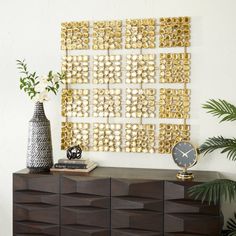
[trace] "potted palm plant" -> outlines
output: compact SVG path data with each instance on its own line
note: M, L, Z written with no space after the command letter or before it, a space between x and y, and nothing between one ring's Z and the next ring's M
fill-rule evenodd
M218 179L213 181L194 186L189 190L189 194L197 199L201 199L203 201L208 201L210 205L211 203L215 204L218 202L226 201L233 202L236 198L236 181L228 179ZM222 136L216 136L207 139L199 148L199 152L205 155L212 152L216 150L221 150L221 153L225 153L227 158L232 161L236 161L236 138L226 138ZM203 108L207 110L207 112L219 118L220 118L220 122L229 121L236 121L236 106L235 106L224 100L218 99L219 100L212 99L204 103ZM236 236L236 213L234 213L234 218L232 218L227 221L226 230L222 230L222 235L227 236Z

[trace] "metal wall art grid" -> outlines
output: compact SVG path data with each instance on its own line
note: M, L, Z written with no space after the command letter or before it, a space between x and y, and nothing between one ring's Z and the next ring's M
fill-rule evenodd
M94 21L66 22L61 24L61 49L63 50L62 71L66 72L65 87L62 92L61 103L61 112L63 117L61 137L61 149L66 149L70 146L79 144L84 151L136 152L153 153L158 152L164 154L170 153L174 144L179 140L190 140L190 125L186 123L190 116L190 89L186 88L190 80L190 65L191 55L186 51L190 44L190 17L170 17L172 18L148 19L129 19L125 21L118 20L110 21ZM169 52L161 52L165 47ZM173 54L171 48L176 48Z

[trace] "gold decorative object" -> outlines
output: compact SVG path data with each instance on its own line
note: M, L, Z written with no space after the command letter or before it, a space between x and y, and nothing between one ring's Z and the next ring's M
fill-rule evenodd
M153 19L132 19L126 20L126 33L125 31L126 39L125 45L126 49L134 48L132 49L139 48L155 48L156 44L155 45L156 35L156 20L152 18Z
M114 124L98 123L94 123L93 130L93 150L96 151L105 151L118 152L122 151L122 124Z
M156 60L155 54L147 54L141 55L143 54L138 55L132 54L134 55L127 55L126 68L126 83L155 83L156 79L155 80L156 71L156 67L155 69L156 63L155 64Z
M61 101L62 107L62 116L67 117L88 117L89 115L89 94L90 90L86 89L63 89L62 92L62 97Z
M173 146L178 142L183 140L185 141L189 141L190 139L190 126L185 124L160 124L159 131L159 145L158 149L159 153L166 154L167 154L171 153Z
M89 22L87 21L83 21L79 22L65 22L61 24L61 49L64 50L74 50L85 49L89 49Z
M77 84L88 83L89 81L89 56L85 55L75 56L76 55L72 56L67 56L63 57L62 66L62 72L66 73L66 78L63 82L68 84L72 84L79 83Z
M92 25L92 33L88 21L74 22L66 22L61 24L61 48L66 51L62 61L62 73L66 74L64 81L66 88L62 90L61 105L61 112L66 121L62 123L62 135L61 144L62 150L78 143L85 150L121 152L119 151L132 152L154 153L158 151L162 153L171 153L172 145L181 140L190 140L190 126L186 124L190 116L190 90L186 87L190 81L190 66L191 54L186 51L190 44L190 17L170 17L168 18L161 18L159 23L154 18L140 19L127 19L123 29L121 20L103 21L95 21ZM162 119L183 119L175 124L160 124L159 143L159 149L156 148L156 124L142 124L147 122L146 118L156 118L158 113ZM160 53L160 61L157 66L156 54L151 52L144 54L142 49L155 49L158 40L160 48L183 47L181 52L175 53ZM94 119L103 118L105 123L93 123L93 144L89 145L90 133L90 123L75 123L69 122L71 117L73 122L78 117L89 117L91 114ZM122 68L122 55L114 55L108 50L123 49L123 34L125 34L124 45L126 49L141 49L135 54L126 55L126 65ZM67 50L90 49L90 36L93 37L91 44L92 50L107 50L103 53L96 53L93 57L91 67L89 56L77 54L73 55ZM160 96L158 102L156 96L157 70L160 77L159 83L179 83L178 88L160 88ZM133 123L125 123L125 135L122 134L122 124L109 123L113 120L123 120L123 116L127 118L139 118ZM123 84L123 76L125 76L126 89L125 102L122 94L123 88L117 86ZM92 69L92 78L93 88L86 88L90 82L90 73ZM73 84L84 84L77 87L73 88ZM92 93L92 103L90 99L90 93ZM158 105L159 113L155 110ZM92 104L92 113L89 111ZM157 41L156 34L160 37Z
M190 106L190 90L188 89L167 89L162 88L160 91L159 112L159 117L162 118L167 118L188 119L190 115L189 116Z
M121 83L121 74L122 76L121 67L121 56L119 55L110 55L112 56L105 55L101 55L99 56L94 56L93 61L93 83L98 84L105 84L109 83L112 84Z
M160 30L159 35L160 33L159 42L159 46L162 47L189 47L190 45L190 17L174 17L172 18L160 18Z
M119 89L94 89L93 92L93 116L96 117L121 117L121 90Z
M126 124L125 129L125 151L128 152L135 152L154 153L155 151L155 125L151 124Z
M89 134L90 124L88 123L78 123L66 122L62 122L61 142L61 149L64 150L68 149L69 147L74 146L79 144L83 151L88 151L89 149Z
M121 49L122 47L122 21L95 21L93 25L93 49L96 50L101 49L99 50L117 49Z
M190 74L190 54L188 53L161 53L160 56L160 83L187 83L189 82Z
M154 118L156 115L156 103L155 105L156 97L156 90L154 89L132 89L128 88L130 89L126 89L126 117L129 118L131 117L136 118Z

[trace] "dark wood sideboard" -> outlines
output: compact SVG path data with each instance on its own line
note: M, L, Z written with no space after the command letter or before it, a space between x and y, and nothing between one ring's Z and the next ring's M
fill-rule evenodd
M176 170L170 170L138 169L130 168L112 168L100 167L88 174L48 173L32 174L26 169L13 174L13 236L115 236L198 236L209 235L215 236L220 235L222 220L219 205L212 205L191 199L187 193L189 187L198 183L208 181L219 178L218 172L208 172L198 171L194 172L196 177L193 181L180 181L175 178Z

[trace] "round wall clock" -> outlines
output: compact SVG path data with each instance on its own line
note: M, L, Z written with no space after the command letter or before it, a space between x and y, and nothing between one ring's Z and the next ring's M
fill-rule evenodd
M172 150L172 156L174 161L178 166L182 168L182 171L178 172L176 176L179 179L185 180L188 179L193 179L194 177L195 176L191 173L187 171L190 168L196 164L198 157L197 149L194 146L194 145L189 142L185 141L181 141L174 145L174 146Z

